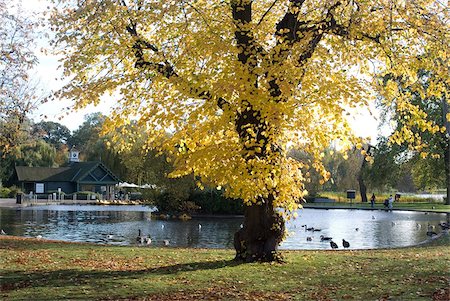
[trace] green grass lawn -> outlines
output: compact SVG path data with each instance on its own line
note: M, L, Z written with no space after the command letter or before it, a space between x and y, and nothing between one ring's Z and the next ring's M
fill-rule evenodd
M449 237L445 236L426 246L385 250L343 251L284 251L286 263L282 264L259 263L241 264L231 261L235 253L231 250L219 250L142 247L118 247L58 242L40 241L31 239L0 236L0 254L1 286L0 299L5 300L449 300L449 274L450 270Z

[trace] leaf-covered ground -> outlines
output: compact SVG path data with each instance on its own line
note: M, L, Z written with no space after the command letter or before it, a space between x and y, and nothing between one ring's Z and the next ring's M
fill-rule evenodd
M215 250L143 247L117 247L46 241L4 236L0 236L0 256L1 286L0 299L5 300L218 300L450 300L449 292L450 270L449 239L447 235L438 242L422 247L384 250L348 251L296 251L284 252L286 264L239 264L231 260L234 254L232 250Z

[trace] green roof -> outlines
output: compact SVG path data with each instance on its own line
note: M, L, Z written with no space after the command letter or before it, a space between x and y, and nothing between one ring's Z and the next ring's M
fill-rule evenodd
M119 178L112 173L103 163L95 161L90 162L74 162L67 166L58 168L38 167L16 166L16 170L18 181L22 182L26 181L33 182L79 182L98 167L104 170L115 182L119 182Z

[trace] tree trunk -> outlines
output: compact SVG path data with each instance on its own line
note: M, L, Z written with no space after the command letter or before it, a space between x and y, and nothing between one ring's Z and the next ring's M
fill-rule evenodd
M367 188L364 182L362 174L361 173L358 177L359 190L360 192L362 202L368 202L367 193Z
M450 205L450 140L450 124L448 118L447 120L448 108L448 104L447 100L444 96L442 101L443 103L443 122L446 129L445 134L445 141L444 146L445 144L444 157L445 162L446 184L446 199L445 203L446 205Z
M245 218L243 226L240 230L235 233L234 238L234 246L236 251L236 255L235 259L244 262L254 262L281 261L281 258L277 251L278 247L282 240L285 232L285 223L283 217L273 209L271 198L262 200L262 205L255 204L245 207Z
M446 179L446 198L445 203L446 205L450 205L450 143L449 145L448 143L447 148L444 152L445 168L444 167Z

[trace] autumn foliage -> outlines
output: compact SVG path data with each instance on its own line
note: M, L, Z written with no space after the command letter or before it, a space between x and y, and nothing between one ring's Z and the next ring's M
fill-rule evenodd
M192 173L199 178L199 186L207 185L223 189L229 197L242 198L249 208L268 207L246 215L244 241L267 241L280 234L274 227L279 221L273 208L284 208L287 216L299 207L301 198L307 193L303 185L308 179L308 168L317 168L325 182L330 174L322 166L323 149L333 141L339 141L343 151L355 145L361 147L362 141L353 136L346 117L354 108L366 107L381 88L387 100L401 102L404 108L409 108L408 96L399 97L394 81L380 86L378 79L387 73L404 77L405 81L415 82L418 68L435 70L438 80L448 83L448 12L445 5L438 1L410 0L347 1L317 0L252 1L248 0L216 1L66 1L57 5L50 15L56 37L54 43L56 51L63 57L64 75L73 79L56 96L73 99L75 109L97 102L108 92L115 102L115 108L107 124L108 131L115 133L113 143L126 147L133 144L135 131L126 126L133 120L149 133L146 148L159 150L168 154L176 168L173 177ZM311 155L309 161L299 162L287 156L287 150L293 145ZM427 93L439 94L448 93L442 82L436 82ZM254 227L250 226L250 216L263 218ZM266 229L258 234L252 234L254 229ZM422 115L418 112L414 117L421 121Z

